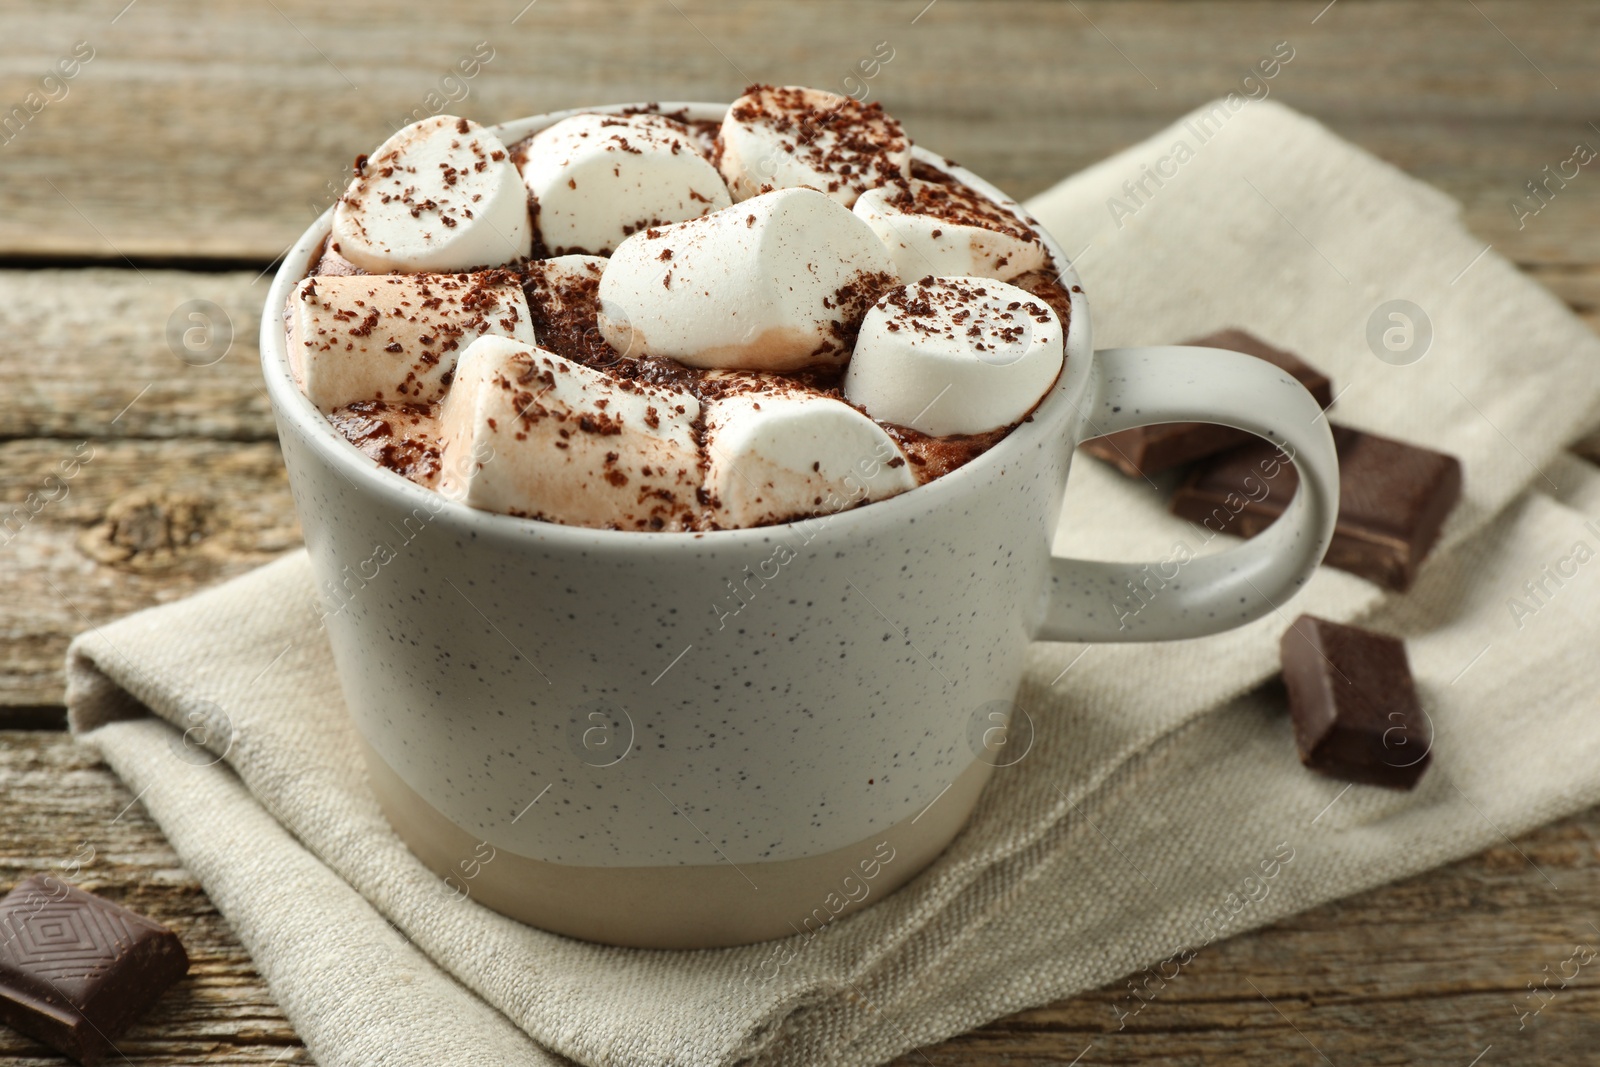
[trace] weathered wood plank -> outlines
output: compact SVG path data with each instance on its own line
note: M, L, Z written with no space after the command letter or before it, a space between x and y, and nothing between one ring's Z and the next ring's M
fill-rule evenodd
M1491 1043L1490 1063L1587 1064L1600 1041L1600 982L1589 967L1526 1020L1528 986L1559 970L1577 943L1600 948L1600 935L1586 924L1600 900L1599 808L1438 871L1308 912L1262 931L1208 947L1163 988L1156 979L1144 988L1149 1002L1119 1032L1117 1011L1135 1007L1125 980L1060 1003L1023 1012L897 1061L904 1066L981 1067L1006 1063L1067 1063L1087 1049L1081 1064L1323 1064L1312 1043L1334 1063L1468 1063ZM0 733L0 785L8 799L8 817L0 837L0 884L78 860L80 884L174 925L194 958L193 977L169 994L121 1047L134 1064L308 1062L236 941L140 807L109 771L60 733ZM59 1062L0 1027L0 1058L31 1065Z
M60 662L69 638L86 627L151 604L174 599L272 557L299 541L260 378L255 329L265 288L250 272L206 273L107 269L0 272L0 377L21 385L13 402L0 411L0 562L16 577L0 610L0 708L19 708L25 718L0 720L12 724L49 722L62 698ZM234 338L224 358L208 366L186 364L167 344L165 330L173 309L195 300L212 301L233 323ZM1545 266L1530 272L1600 330L1600 266ZM125 549L157 534L152 519L184 509L185 493L202 501L198 538L160 553L160 537L131 554ZM138 507L146 491L160 494L155 511ZM63 466L91 456L71 478L61 478ZM125 519L119 535L109 536L108 514ZM266 440L245 446L205 439ZM27 514L31 493L39 514Z
M260 375L257 332L267 282L251 272L200 273L179 271L91 268L79 270L0 270L0 380L15 383L14 393L0 411L0 439L39 437L74 439L202 437L229 440L273 440L275 427ZM1529 275L1551 289L1593 327L1600 331L1600 264L1530 266ZM209 316L209 349L201 339L207 325L189 315ZM169 322L175 338L168 342Z
M1567 263L1600 260L1600 181L1586 168L1520 229L1507 203L1581 139L1599 146L1600 71L1591 60L1600 7L1574 2L1391 0L1339 4L1316 19L1318 3L942 1L919 16L925 1L641 5L546 0L460 7L426 33L375 0L348 3L144 0L117 18L122 2L75 0L47 6L8 0L0 6L0 102L19 103L82 40L95 54L0 150L8 178L0 187L0 256L67 256L105 259L207 256L264 263L280 252L341 185L347 163L418 109L446 108L485 121L621 98L729 99L749 80L779 80L839 88L881 40L895 51L868 86L920 139L1023 196L1155 131L1192 106L1231 90L1278 41L1290 41L1296 56L1271 84L1272 94L1464 201L1472 227L1518 261ZM477 63L475 77L459 79L460 62Z
M61 668L67 643L77 632L140 608L175 599L253 567L298 544L300 536L278 447L272 442L240 443L185 439L167 441L36 439L0 442L0 542L7 595L0 602L0 705L51 705L63 701Z
M191 959L190 976L162 997L148 1016L117 1043L127 1062L141 1066L167 1063L299 1066L312 1063L229 927L132 796L91 753L58 733L0 733L0 791L6 798L6 818L0 832L0 885L6 889L31 873L53 873L171 926L180 936ZM57 1067L66 1061L43 1046L0 1025L0 1061L20 1067Z
M75 270L0 270L0 379L18 385L0 412L0 439L31 437L82 439L192 437L239 440L274 440L275 427L261 378L257 340L261 310L271 276L250 272L207 273L106 268Z

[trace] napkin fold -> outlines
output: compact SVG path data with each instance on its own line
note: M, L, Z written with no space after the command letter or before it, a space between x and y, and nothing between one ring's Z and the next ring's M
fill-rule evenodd
M1463 230L1453 202L1273 101L1213 105L1047 192L1028 206L1076 257L1102 345L1165 343L1236 325L1299 353L1333 378L1336 420L1447 451L1463 460L1466 494L1413 591L1399 596L1325 567L1283 611L1218 637L1156 646L1035 645L1018 699L1034 729L1028 756L996 773L967 829L926 873L878 904L817 934L740 948L685 952L618 949L573 941L510 921L443 887L392 834L368 789L300 552L184 601L152 609L80 636L68 654L70 724L136 792L233 927L321 1065L558 1064L873 1064L1027 1006L1070 995L1164 960L1167 974L1193 949L1314 905L1441 864L1600 800L1600 697L1584 667L1599 618L1600 470L1562 450L1595 424L1600 405L1600 342L1555 299ZM1277 637L1302 610L1403 635L1433 732L1433 764L1414 793L1347 786L1301 769L1273 675ZM1190 529L1164 511L1165 485L1130 479L1080 456L1069 486L1056 550L1084 556L1158 558ZM1394 299L1421 311L1432 339L1420 358L1397 365L1376 356L1369 324Z

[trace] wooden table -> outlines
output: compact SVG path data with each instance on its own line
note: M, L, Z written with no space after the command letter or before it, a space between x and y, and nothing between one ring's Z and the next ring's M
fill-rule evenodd
M916 137L1023 196L1156 130L1185 110L1230 88L1281 40L1296 49L1273 94L1462 201L1470 226L1592 322L1600 318L1600 176L1589 166L1520 221L1510 204L1582 142L1600 147L1600 6L1491 0L1301 0L1279 3L922 0L628 4L503 0L435 25L374 2L106 0L0 4L0 102L25 106L0 139L0 378L12 387L0 414L0 500L44 502L0 536L0 784L0 885L77 860L82 884L179 926L195 960L192 973L122 1045L130 1063L294 1064L310 1061L224 922L127 790L61 732L61 657L70 636L90 625L238 574L299 542L254 345L268 266L341 188L351 157L435 106L485 121L610 99L730 99L750 80L792 81L836 89L884 41L894 56L868 84ZM1518 1029L1528 992L1583 943L1600 947L1600 813L1593 810L1451 867L1312 912L1209 949L1121 1032L1111 1008L1124 983L1009 1018L903 1059L903 1064L1096 1063L1594 1063L1600 1045L1600 988L1589 969ZM29 1065L61 1062L0 1027L0 1058ZM62 491L47 479L60 460L87 446L95 456ZM473 79L445 80L475 50L482 61ZM65 59L73 78L42 82Z

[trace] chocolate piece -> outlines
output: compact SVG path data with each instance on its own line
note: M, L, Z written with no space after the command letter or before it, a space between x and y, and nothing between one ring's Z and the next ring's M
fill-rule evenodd
M1420 707L1402 640L1302 614L1280 640L1282 668L1298 750L1303 764L1326 775L1354 782L1408 790L1414 787L1431 761L1432 729Z
M1086 441L1083 446L1090 453L1115 465L1127 475L1137 477L1148 476L1244 443L1252 437L1244 431L1208 423L1169 423L1127 429ZM1310 391L1324 409L1332 403L1330 380L1326 376L1291 353L1275 347L1244 331L1231 329L1181 343L1189 345L1229 349L1261 358L1288 372Z
M119 1055L111 1040L188 971L188 958L176 934L154 922L50 876L34 876L17 885L0 903L0 1020L86 1065Z
M1340 503L1335 532L1324 562L1399 592L1409 588L1461 492L1461 466L1454 457L1418 446L1336 425L1332 428L1340 466ZM1299 481L1295 470L1273 444L1258 439L1200 463L1174 495L1169 506L1175 515L1203 524L1207 529L1252 537L1269 526L1286 508Z

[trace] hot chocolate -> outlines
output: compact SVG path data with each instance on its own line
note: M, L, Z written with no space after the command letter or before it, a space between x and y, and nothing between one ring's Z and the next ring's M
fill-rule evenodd
M346 705L365 746L373 791L396 830L451 892L556 932L624 945L707 948L816 930L893 892L957 836L1000 752L1033 640L1136 640L1199 637L1273 612L1306 580L1330 540L1337 503L1337 461L1320 404L1261 359L1204 348L1092 349L1089 307L1060 245L980 177L909 144L883 112L802 90L756 89L740 104L619 105L429 133L435 181L419 153L379 151L341 211L395 261L368 277L345 227L323 217L291 248L267 298L262 361ZM1073 560L1050 555L1076 442L1161 421L1215 421L1279 441L1294 454L1300 491L1270 532L1223 553L1199 557L1136 614L1107 612L1107 592L1132 587L1162 564ZM476 227L505 187L506 163L527 229L525 250L462 261L441 235ZM729 203L704 189L705 167L662 168L660 187L638 188L625 161L673 157L674 147L715 167ZM644 131L587 119L544 141L537 136L583 114L662 118ZM526 190L535 155L558 141L564 154ZM291 359L283 312L300 330Z
M715 135L682 117L647 112L575 114L509 147L470 121L440 115L403 129L365 160L337 207L329 243L287 308L291 363L303 391L351 443L384 466L475 508L574 525L641 531L694 531L763 525L842 510L908 491L973 459L1026 418L1060 375L1071 306L1033 222L1013 203L997 201L911 156L910 139L881 108L808 88L755 86L731 106Z

